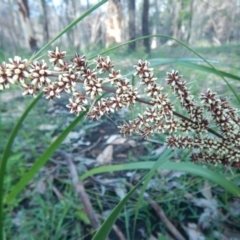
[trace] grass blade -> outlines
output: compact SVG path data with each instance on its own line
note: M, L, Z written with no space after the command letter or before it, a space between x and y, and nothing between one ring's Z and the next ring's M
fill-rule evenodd
M92 12L98 8L102 5L106 3L109 0L101 0L101 1L88 10L79 17L76 19L71 23L64 29L55 37L49 42L38 51L33 57L34 60L36 58L45 50L54 42L58 39L64 34L67 32L80 21L90 14Z
M39 94L37 98L35 98L27 108L18 121L11 133L5 148L0 164L0 208L0 239L3 239L3 216L2 218L3 212L3 188L5 172L8 158L9 158L13 142L23 122L27 116L30 111L31 111L38 101L41 98L42 94Z
M150 172L148 176L145 180L141 189L141 191L137 200L136 206L135 210L134 219L133 234L135 234L136 225L138 213L141 206L143 200L143 196L146 189L149 183L155 172L153 171L151 174ZM171 150L167 149L168 150L165 150L161 156L161 158L164 158L171 159L171 157L173 157L175 153L172 150L172 152L170 155ZM133 237L134 239L134 236Z
M220 174L212 171L204 167L188 162L182 162L178 163L172 162L166 162L159 168L169 170L180 171L193 174L205 178L214 182L220 186L221 186L229 192L236 196L240 196L240 189L236 186L230 181ZM148 169L152 168L155 163L154 161L148 161L144 162L131 163L108 166L102 166L91 170L82 175L80 178L82 180L86 179L86 178L95 174L98 174L106 172L110 172L127 170L131 170Z
M240 77L224 71L217 69L217 71L214 69L210 68L206 66L201 65L189 62L179 62L180 64L185 65L191 68L199 70L210 73L220 76L222 76L236 80L240 81Z
M150 59L149 62L150 62L152 66L163 65L173 63L180 64L189 67L193 69L202 71L210 73L217 75L221 77L222 76L236 80L240 81L240 77L222 70L217 69L213 69L207 66L202 65L194 63L195 62L202 62L202 59L194 58L175 58L177 59L169 58L159 58L157 59ZM213 60L209 60L207 61L215 63L214 62Z
M14 128L14 129L11 134L7 144L4 152L3 157L0 163L0 194L1 192L0 199L0 240L4 239L3 238L3 218L2 213L3 215L3 189L4 177L7 160L10 154L12 144L22 123L28 114L38 101L41 98L42 94L38 94L40 95L35 99L34 100L26 110ZM87 16L96 9L107 2L109 0L102 0L91 8L85 12L85 13L75 20L64 29L54 38L37 52L32 58L33 59L37 58L44 50L59 38L70 29L74 26L80 21ZM16 187L19 186L19 188L25 184L23 184L24 182L22 178L20 182L19 183L14 189L18 192Z
M102 225L95 235L92 240L107 239L109 233L112 228L112 227L118 216L128 200L136 190L141 184L144 181L160 167L165 162L170 158L163 156L165 157L160 156L160 157L152 166L152 168L150 172L125 196L118 204L113 210L111 213Z
M103 51L100 53L98 54L105 54L121 47L137 41L143 40L147 38L159 37L166 38L170 39L175 41L181 45L186 48L200 58L205 62L213 69L214 69L227 85L228 87L232 92L240 104L240 97L234 89L231 84L230 85L226 79L225 79L223 74L216 69L208 60L201 56L201 55L186 44L172 37L167 35L158 34L155 34L151 35L145 36L128 41L124 43L111 48Z
M85 117L86 113L87 112L84 112L78 116L59 136L45 151L38 159L30 169L30 170L23 175L19 182L15 185L11 191L7 196L4 201L4 203L8 203L16 197L21 191L31 180L34 176L40 169L46 163L56 150L58 148L69 133L69 132L73 130L76 125Z

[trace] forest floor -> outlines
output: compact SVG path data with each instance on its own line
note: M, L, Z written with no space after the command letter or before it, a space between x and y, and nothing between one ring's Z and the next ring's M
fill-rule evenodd
M57 151L17 198L5 208L5 223L6 239L17 240L48 240L73 240L78 239L87 240L92 238L93 229L87 215L84 204L75 187L71 166L76 170L79 177L90 170L97 167L102 166L102 173L92 175L79 182L89 198L98 221L103 222L112 210L133 186L146 174L148 170L122 170L107 172L104 167L142 162L156 161L165 148L163 136L157 135L146 140L136 135L124 137L119 134L118 125L131 118L133 110L127 110L96 121L84 120L69 134L60 147L61 151ZM203 239L240 239L240 200L213 183L193 175L177 171L158 170L152 178L147 188L146 193L136 218L136 226L134 226L136 205L140 192L136 192L127 204L115 224L109 236L109 240L155 240L174 239L173 232L176 228L184 239L198 240ZM62 101L46 101L43 97L24 122L12 149L12 154L8 162L5 183L5 190L9 191L44 151L68 125L76 117L71 114ZM1 103L0 132L1 136L0 151L2 153L12 128L25 109L32 100L30 97L23 98L19 90L15 89L0 93ZM217 77L180 66L183 75L190 80L192 94L197 95L208 87L212 87L221 94L226 94L226 86ZM239 170L218 166L207 166L212 170L223 174L240 187L240 174ZM226 61L226 55L222 54L224 48L211 54L205 48L200 50L210 55L212 60ZM165 51L152 56L152 60L158 56L176 58L180 56L185 56L185 52L169 52ZM171 70L171 65L159 66L159 79L164 79L165 72ZM129 67L133 64L132 60L117 63L120 69L121 63L126 65L125 72L130 72ZM173 162L181 161L182 152L176 151ZM239 53L233 50L234 57L230 61L234 61ZM239 68L230 73L239 74ZM164 213L165 218L159 217L159 212ZM167 226L167 221L173 224L172 228ZM232 98L230 92L228 96Z

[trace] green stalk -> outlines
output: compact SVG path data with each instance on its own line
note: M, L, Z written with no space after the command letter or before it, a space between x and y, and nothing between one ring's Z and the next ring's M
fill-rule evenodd
M231 182L233 181L228 180L222 175L209 169L195 164L190 162L181 162L177 163L173 162L165 162L160 168L162 169L176 171L180 171L188 173L195 175L200 176L205 179L207 179L217 184L222 187L227 191L235 196L240 196L240 188L236 186ZM145 162L130 163L113 165L97 167L90 170L83 174L80 178L81 181L83 181L87 178L96 174L100 174L100 173L120 171L134 170L149 169L153 166L155 162L153 161L143 161Z
M20 128L22 123L27 116L28 114L38 101L41 98L42 94L39 94L37 98L32 102L23 114L15 126L9 138L2 158L0 162L0 240L4 240L3 233L3 190L4 178L7 161L9 157L13 142ZM102 5L106 3L109 0L102 0L91 8L85 12L85 13L75 20L64 29L54 38L37 52L31 59L35 59L54 42L70 29L74 26L80 21Z
M148 174L147 174L141 179L137 185L133 187L131 191L129 191L127 195L123 198L113 210L111 213L101 226L94 236L92 240L108 239L107 238L109 233L112 228L112 227L120 213L123 208L128 200L142 183L143 182L150 176L162 165L169 160L172 156L170 152L172 151L170 150L166 150L152 166L151 169Z
M5 172L7 161L10 155L12 145L17 134L17 133L21 127L22 123L28 114L42 96L42 94L39 94L37 98L29 105L15 126L10 136L4 151L3 156L0 162L0 206L0 240L3 240L3 188Z
M3 189L4 177L7 160L10 154L12 144L19 129L23 121L41 96L40 94L37 99L34 100L26 110L22 116L13 130L11 134L7 144L4 152L3 157L0 163L0 228L0 240L3 240ZM54 150L58 147L66 136L68 131L72 129L83 116L79 116L74 122L61 136L53 145L45 151L44 155L40 157L33 168L27 173L27 177L22 178L18 184L14 188L12 192L8 195L6 199L6 203L13 199L33 177L36 172L43 166L49 157L53 154ZM216 175L210 175L213 173L208 170L207 172L205 169L199 169L195 166L181 164L176 167L182 167L182 171L190 172L190 173L199 175L207 178L216 182L224 187L234 194L239 195L239 189L232 185L226 180L222 182L222 176ZM176 39L169 36L157 34L143 37L130 41L107 50L102 52L102 54L109 52L127 44L147 38L154 37L163 37L174 40L195 54L206 62L210 66L209 70L214 70L225 82L234 94L240 103L240 98L233 88L226 80L223 73L215 68L211 63L185 44ZM55 41L81 20L88 15L93 11L108 1L106 0L102 0L69 25L32 57L35 59ZM135 190L129 192L129 196L121 203L121 207L116 210L114 218L109 218L106 222L102 229L108 225L111 221L115 219L130 196ZM169 163L160 163L164 165L160 167L173 169L177 168ZM145 179L153 173L153 170L144 178ZM110 228L108 226L105 234L108 234ZM100 232L94 237L97 239L96 237L101 235Z
M70 123L68 127L63 131L61 133L58 137L45 151L35 162L33 166L25 173L18 183L16 183L4 200L4 203L8 203L15 198L28 183L32 180L35 175L44 165L50 158L59 147L64 140L67 136L74 128L79 122L83 120L86 114L86 112L82 112L78 117L74 119L74 121Z
M240 103L240 98L237 93L234 89L228 82L224 77L224 76L221 71L220 71L213 66L208 60L203 57L197 52L190 47L184 43L170 36L161 34L152 34L154 35L150 35L137 38L133 40L128 41L124 43L111 48L103 51L99 53L99 55L104 54L105 54L111 51L119 48L133 42L146 39L146 38L159 37L167 38L175 41L181 45L186 48L200 58L214 70L223 80L227 85L228 87L232 92L235 96L239 103Z
M84 13L78 18L71 23L65 28L55 37L48 43L37 52L33 57L33 59L35 59L44 51L54 42L64 34L67 32L73 27L80 21L86 17L92 12L98 8L102 5L106 3L109 0L102 0Z

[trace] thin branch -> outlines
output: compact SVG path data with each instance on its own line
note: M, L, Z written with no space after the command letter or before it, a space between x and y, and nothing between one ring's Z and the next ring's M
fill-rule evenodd
M115 223L113 226L113 230L114 230L119 239L120 240L126 240L125 236L123 234L119 228Z
M74 164L71 159L69 154L61 150L56 151L59 153L67 160L70 173L75 189L79 196L84 207L84 210L88 217L91 223L92 226L96 231L99 227L99 222L94 212L92 205L88 196L86 192L83 184L79 179L76 168Z
M192 120L175 111L173 111L173 115L177 116L177 117L185 120L189 122L194 123ZM207 131L216 136L223 139L223 136L212 129L210 128L206 128ZM152 106L154 105L154 104L150 102L140 98L136 98L136 101L142 103ZM115 93L117 92L112 88L106 87L107 86L102 86L102 89L108 92ZM82 83L85 81L78 79L77 83L78 82Z
M173 111L173 115L177 117L192 123L195 123L192 120L175 111ZM212 129L207 127L206 130L210 133L218 137L219 138L223 139L223 136L217 132ZM146 100L140 98L136 98L136 101L142 103L152 106L154 105L154 104ZM115 94L116 92L117 91L112 88L104 86L102 86L102 89L108 92L113 93ZM84 83L84 80L79 79L75 82ZM51 74L51 76L56 76L54 77L58 76L55 74Z
M157 204L157 202L152 199L149 195L150 194L144 193L144 198L146 199L156 212L161 221L164 223L167 228L171 233L177 240L186 240L173 224L171 222L167 217L164 212L162 208Z
M59 190L53 185L52 188L53 191L56 195L59 200L63 199L63 196Z

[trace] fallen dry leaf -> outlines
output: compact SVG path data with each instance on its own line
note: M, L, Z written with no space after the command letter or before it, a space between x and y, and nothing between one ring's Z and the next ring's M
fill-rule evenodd
M212 223L218 219L219 222L220 218L218 210L218 205L217 201L213 198L211 199L195 198L191 201L195 204L193 205L204 208L204 210L202 214L200 216L198 222L202 229L208 229L211 225Z
M183 175L187 174L183 172L173 171L166 176L166 180L167 182L173 180L175 178L179 178Z
M197 227L198 226L194 223L188 223L188 226L186 226L182 225L184 229L187 233L189 237L189 239L194 240L205 240L205 238L202 234Z
M116 141L120 140L120 141L120 145L121 143L126 141L126 138L124 138L120 135L119 134L115 134L113 135L112 135L107 139L106 144L119 144L119 143L113 143Z
M209 200L213 198L212 196L211 187L208 181L207 180L204 182L204 186L201 190L202 195L207 199L209 199Z
M125 144L127 143L128 145L132 147L136 147L137 144L136 141L130 139L128 140L127 141Z
M240 216L240 200L238 199L234 199L233 201L229 202L229 209L230 213L234 216Z
M151 154L156 155L160 155L166 148L166 146L164 145L152 151Z
M191 194L187 192L184 194L184 197L187 199L191 199L195 197Z
M214 234L215 239L219 239L224 240L232 239L233 238L228 238L221 233L217 231L213 231L213 236Z
M47 124L42 124L38 126L38 129L41 131L50 131L55 130L58 126L57 125Z
M136 145L136 142L133 140L125 138L118 134L114 134L116 135L112 135L107 139L106 144L120 145L121 144L127 145L133 147L137 146Z
M98 155L96 159L97 163L102 164L106 164L111 162L113 153L113 147L112 145L108 145L103 151L103 152Z
M159 240L157 238L152 235L151 235L148 240Z
M127 154L119 153L121 154L117 154L116 157L121 158L127 158Z
M126 188L124 183L120 183L120 182L116 184L114 188L115 192L119 197L121 200L126 196L126 191L127 193Z
M77 139L81 137L82 133L80 132L70 132L67 136L63 142L65 144L66 144L70 143L72 139Z
M36 191L42 194L44 194L46 190L46 185L44 181L43 180L39 180L41 181L38 181L36 187Z

